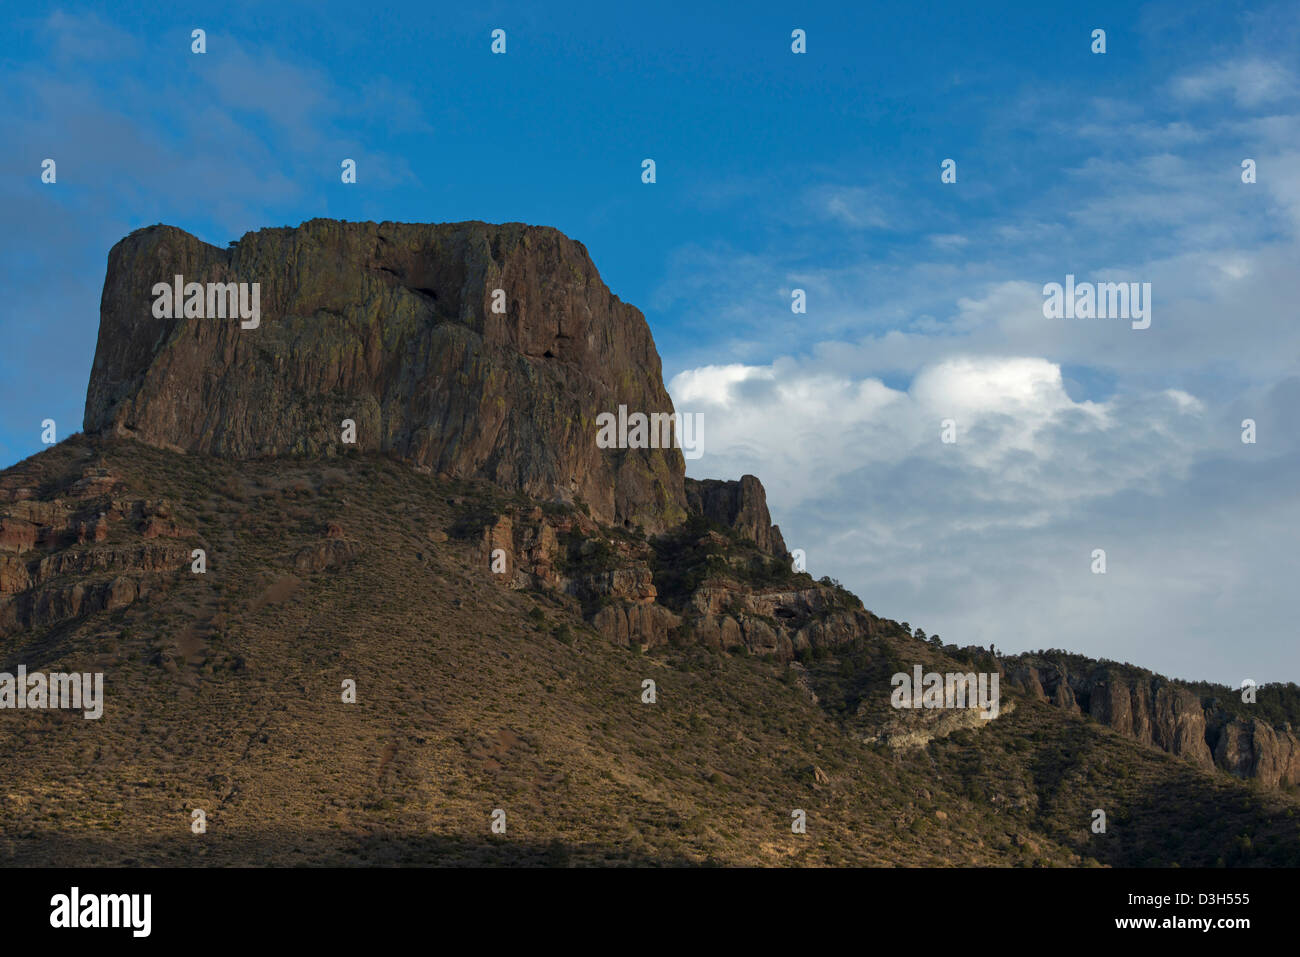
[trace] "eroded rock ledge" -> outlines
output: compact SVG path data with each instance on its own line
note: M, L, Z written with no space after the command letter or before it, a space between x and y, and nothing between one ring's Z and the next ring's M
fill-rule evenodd
M1241 778L1253 778L1270 787L1300 785L1300 741L1289 724L1274 728L1268 721L1228 711L1217 697L1206 698L1177 682L1141 670L1102 662L1091 662L1080 672L1036 656L1025 655L1005 660L1007 684L1070 712L1085 714L1123 734L1208 768L1215 767Z

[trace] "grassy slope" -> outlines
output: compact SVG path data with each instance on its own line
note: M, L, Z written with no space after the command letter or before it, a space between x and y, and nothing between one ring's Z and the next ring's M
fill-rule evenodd
M681 647L646 656L612 646L584 626L573 601L551 594L511 591L491 582L470 542L429 537L508 497L485 486L438 482L382 458L226 463L129 444L102 445L78 436L14 468L48 491L97 463L124 479L133 497L170 499L208 549L208 574L168 573L165 595L41 632L0 638L0 660L9 668L104 670L107 704L100 722L58 712L0 712L0 861L7 863L367 863L1088 864L1300 863L1298 801L1200 770L1051 707L1025 701L991 725L902 753L861 743L870 720L816 705L781 664ZM298 548L321 540L330 521L366 551L344 568L307 574L293 570ZM879 658L945 663L923 642L896 636L882 642ZM889 693L877 675L854 685L873 703ZM1091 809L1108 810L1108 834L1090 834ZM208 834L190 834L190 809L207 811ZM808 811L808 834L789 831L794 807ZM489 814L506 810L507 834L489 834ZM658 703L640 703L644 678L657 681ZM339 685L356 680L358 704L342 704ZM843 662L827 658L812 669L834 669Z

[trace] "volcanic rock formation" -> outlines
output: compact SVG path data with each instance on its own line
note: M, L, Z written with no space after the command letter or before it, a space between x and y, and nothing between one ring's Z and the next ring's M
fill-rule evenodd
M583 501L599 521L657 531L685 519L684 462L680 449L598 449L595 416L623 405L643 414L674 412L662 381L660 360L642 314L609 292L583 246L553 229L526 225L355 223L314 220L297 228L261 229L222 251L178 229L161 225L135 231L111 249L101 306L101 324L85 409L84 430L130 436L156 446L234 458L338 453L343 419L356 422L356 448L389 453L448 478L481 478L540 500ZM178 276L185 283L259 283L262 322L252 330L229 318L156 318L153 288Z

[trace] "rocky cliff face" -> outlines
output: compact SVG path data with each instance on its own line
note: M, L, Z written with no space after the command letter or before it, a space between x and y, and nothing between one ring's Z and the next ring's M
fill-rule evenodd
M1217 766L1238 777L1255 778L1270 787L1300 784L1300 741L1289 726L1274 728L1264 721L1234 717L1214 721L1214 738L1213 757Z
M757 525L724 509L711 516L700 513L692 500L692 514L735 532L732 540L711 527L701 532L683 526L650 542L602 527L580 512L520 508L490 517L478 533L482 574L497 584L516 589L550 589L578 599L591 626L616 644L650 650L674 641L698 643L716 650L743 649L789 662L796 651L839 646L875 631L879 621L844 590L792 572L777 529L768 523L762 487L751 475L740 482L713 482L727 497L745 487L744 497ZM492 571L494 552L505 561L501 571Z
M134 499L108 470L86 463L75 480L46 483L45 490L23 482L28 478L10 471L0 477L0 636L35 631L98 612L118 610L167 587L175 572L190 564L192 548L203 544L168 500Z
M738 481L704 480L686 479L685 486L688 508L692 513L733 529L768 553L780 557L786 556L785 543L778 527L772 524L766 503L765 491L760 481L754 475L745 475Z
M599 449L596 418L601 412L673 413L650 332L640 312L609 293L583 246L552 229L520 225L355 223L315 220L301 226L252 232L224 251L167 225L137 230L110 252L97 345L83 423L86 432L125 435L161 447L239 458L300 454L312 457L342 453L343 419L355 421L355 448L382 451L449 478L477 477L541 500L583 501L599 521L660 531L685 519L684 462L679 449ZM185 283L260 283L260 325L245 330L238 318L156 318L154 287L179 275Z
M1241 778L1256 778L1269 787L1300 784L1300 741L1290 727L1273 728L1266 722L1228 714L1214 700L1203 701L1196 693L1178 683L1147 672L1096 661L1080 672L1034 655L1022 655L1002 662L1009 685L1065 710L1087 715L1127 736L1185 758L1205 768L1215 767Z

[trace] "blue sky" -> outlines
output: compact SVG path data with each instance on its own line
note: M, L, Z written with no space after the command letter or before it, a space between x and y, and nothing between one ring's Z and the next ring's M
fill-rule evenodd
M1064 647L1198 679L1300 680L1295 564L1300 268L1300 14L1294 4L820 4L542 5L171 4L8 5L0 16L7 44L0 61L1 369L0 464L40 451L40 420L54 417L62 437L80 428L107 249L134 227L165 221L221 245L253 229L313 219L518 221L555 226L585 244L612 291L646 312L679 410L706 412L706 456L688 465L696 476L760 475L790 546L806 549L811 571L840 578L874 610L957 640L1008 649ZM1041 287L1066 275L1153 283L1153 325L1043 319ZM342 158L358 160L357 185L339 183ZM807 315L790 313L791 289L808 291ZM939 442L941 418L958 422L958 443ZM507 30L507 54L488 52L493 28ZM1091 574L1092 549L1107 549L1107 575ZM808 53L790 53L790 31L807 30ZM1239 442L1244 417L1258 421L1258 443ZM207 30L207 54L190 53L192 28ZM939 163L956 159L958 183L940 183ZM40 183L43 158L57 160L58 183ZM1258 183L1241 183L1240 161L1257 160ZM1106 54L1090 52L1092 29L1106 29ZM654 186L639 180L645 157L658 163Z

